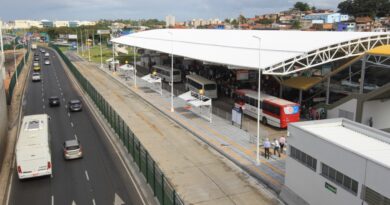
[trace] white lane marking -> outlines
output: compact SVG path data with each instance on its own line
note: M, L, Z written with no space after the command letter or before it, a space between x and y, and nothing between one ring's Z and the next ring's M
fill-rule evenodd
M73 199L72 204L72 205L76 205L75 201Z
M65 102L65 98L63 98L64 103Z
M76 134L74 134L75 139L78 140L78 138Z
M42 100L43 103L45 101L43 97Z
M73 122L70 123L72 128L73 126L74 128Z
M43 105L43 109L45 109L45 105Z
M67 108L67 105L65 105L65 108Z
M51 205L54 205L54 196L52 194L51 199Z
M85 173L87 181L89 181L89 178L87 170L85 170Z
M114 205L122 205L126 203L121 199L117 193L115 193L114 201Z
M67 113L68 117L70 117L70 113L69 112Z
M61 92L62 97L63 96L63 92Z
M62 91L62 89L63 88L59 87L59 90Z
M93 205L96 205L95 200L96 199L92 199L92 201Z
M42 98L44 95L44 93L42 93Z

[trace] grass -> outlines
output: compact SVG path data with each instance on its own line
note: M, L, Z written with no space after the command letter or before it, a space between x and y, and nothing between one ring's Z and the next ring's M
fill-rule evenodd
M96 45L98 46L91 47L90 51L91 61L93 62L100 63L101 59L100 48L100 46ZM133 62L134 57L132 49L129 50L129 54L125 54L119 53L119 56L115 56L116 59L119 59L120 63L120 64L124 64L126 60L130 63ZM102 46L102 59L104 64L106 60L112 58L112 48L110 48L106 46ZM80 55L86 59L88 59L88 57L89 53L87 49L85 49L83 55L81 55L81 48L80 51ZM137 54L137 58L139 57Z

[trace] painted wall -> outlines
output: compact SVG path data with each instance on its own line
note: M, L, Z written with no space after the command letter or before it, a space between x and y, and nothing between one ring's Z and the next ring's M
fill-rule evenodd
M373 127L379 129L386 129L390 128L390 99L387 99L383 100L377 100L365 102L363 108L362 123L368 125L369 125L369 121L370 117L372 117L373 123Z
M340 110L343 110L354 113L353 114L353 119L350 119L354 121L355 121L356 117L356 111L357 103L357 99L351 99L351 100L344 103L330 110L328 110L327 114L328 118L327 116L328 119L335 118L339 118L340 116Z

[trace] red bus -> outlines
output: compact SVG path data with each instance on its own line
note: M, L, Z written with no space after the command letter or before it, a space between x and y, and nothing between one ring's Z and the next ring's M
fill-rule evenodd
M300 105L296 103L286 100L269 95L261 93L260 115L260 119L263 124L268 124L276 127L283 128L287 128L287 124L291 122L298 122L300 119ZM243 89L239 90L236 90L235 95L236 93L235 106L240 107L243 109L244 114L251 116L257 119L257 114L258 92L252 90Z

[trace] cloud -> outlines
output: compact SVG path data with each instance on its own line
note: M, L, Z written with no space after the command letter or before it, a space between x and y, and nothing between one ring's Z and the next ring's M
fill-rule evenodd
M289 0L183 0L179 1L175 0L78 0L67 1L61 0L36 0L32 1L26 0L12 0L2 4L0 8L0 17L5 20L22 19L51 19L56 20L60 19L69 20L84 20L115 19L119 18L128 19L151 18L164 19L166 15L171 14L175 16L179 20L189 20L195 18L201 18L205 19L212 18L218 18L222 19L227 18L236 17L240 14L249 17L259 14L282 11L292 7L295 1ZM342 0L306 0L309 4L318 8L336 8L338 4Z

